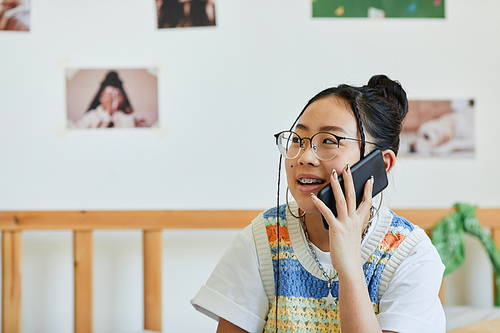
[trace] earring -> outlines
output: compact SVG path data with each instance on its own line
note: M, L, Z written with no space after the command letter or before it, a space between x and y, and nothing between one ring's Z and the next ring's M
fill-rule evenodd
M289 189L287 185L286 194L286 202L287 208L290 214L294 217L298 219L299 219L305 216L305 212L304 211L300 217L293 214L293 213L290 208L290 206L288 200L288 195Z
M370 214L369 219L366 223L365 221L364 224L368 224L371 223L372 219L377 215L381 207L381 206L383 199L383 192L381 192L381 197L380 202L377 209L374 209L376 208L372 206L370 209Z

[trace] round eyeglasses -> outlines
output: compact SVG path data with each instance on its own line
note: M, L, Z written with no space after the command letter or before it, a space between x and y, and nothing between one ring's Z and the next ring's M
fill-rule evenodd
M281 154L287 159L295 159L301 152L306 150L305 139L309 139L310 146L315 156L322 161L328 161L333 159L337 154L339 150L341 140L349 140L361 142L363 140L338 136L334 134L326 132L319 132L315 134L310 138L302 138L296 133L292 131L283 131L274 135L276 139L276 143ZM376 143L365 141L365 143L375 144Z

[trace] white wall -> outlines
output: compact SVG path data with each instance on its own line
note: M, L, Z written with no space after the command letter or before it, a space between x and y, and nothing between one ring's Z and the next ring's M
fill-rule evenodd
M469 97L476 101L476 158L469 160L400 159L390 178L391 185L385 200L392 208L451 207L457 200L487 207L500 206L500 178L497 174L500 111L497 103L500 45L498 34L500 3L494 0L473 1L447 0L445 20L411 19L312 19L310 0L216 0L216 28L155 29L155 1L119 0L47 0L32 2L31 33L0 32L0 210L147 209L263 209L275 204L278 155L271 135L289 126L307 100L322 88L341 83L364 84L372 74L384 73L402 82L410 99L445 99ZM68 131L65 127L65 66L85 68L131 68L158 67L160 129ZM72 286L71 232L28 232L24 234L23 275L23 327L26 332L69 332L72 326ZM193 310L188 304L238 230L169 230L164 232L163 323L165 332L213 332L216 325ZM100 231L95 235L95 333L139 329L142 325L140 234L134 231ZM203 149L189 150L202 143Z

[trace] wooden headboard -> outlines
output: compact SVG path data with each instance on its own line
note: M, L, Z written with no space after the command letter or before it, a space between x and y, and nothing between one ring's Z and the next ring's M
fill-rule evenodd
M144 286L144 328L153 331L161 331L161 251L162 247L161 230L166 229L211 228L243 228L261 212L260 210L239 210L235 211L17 211L0 211L0 228L2 235L2 332L21 333L21 264L22 230L73 230L74 284L75 333L92 333L92 280L93 240L92 231L96 229L138 229L143 230ZM430 233L430 229L453 209L398 209L394 211ZM491 228L494 241L500 248L500 209L484 209L477 209L477 217L484 227ZM440 299L444 300L443 292Z

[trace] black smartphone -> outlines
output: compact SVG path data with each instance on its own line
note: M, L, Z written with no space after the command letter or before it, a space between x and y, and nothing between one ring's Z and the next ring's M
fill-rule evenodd
M372 194L375 196L388 186L388 181L383 156L381 150L375 150L351 167L351 172L354 184L356 196L356 209L362 201L365 184L373 174L374 180L373 190ZM329 184L319 190L317 197L325 203L331 210L335 217L337 217L337 212L335 199L332 191L331 184ZM344 184L341 173L339 171L339 182L343 192L345 193ZM329 225L323 216L323 221L325 229L329 229Z

